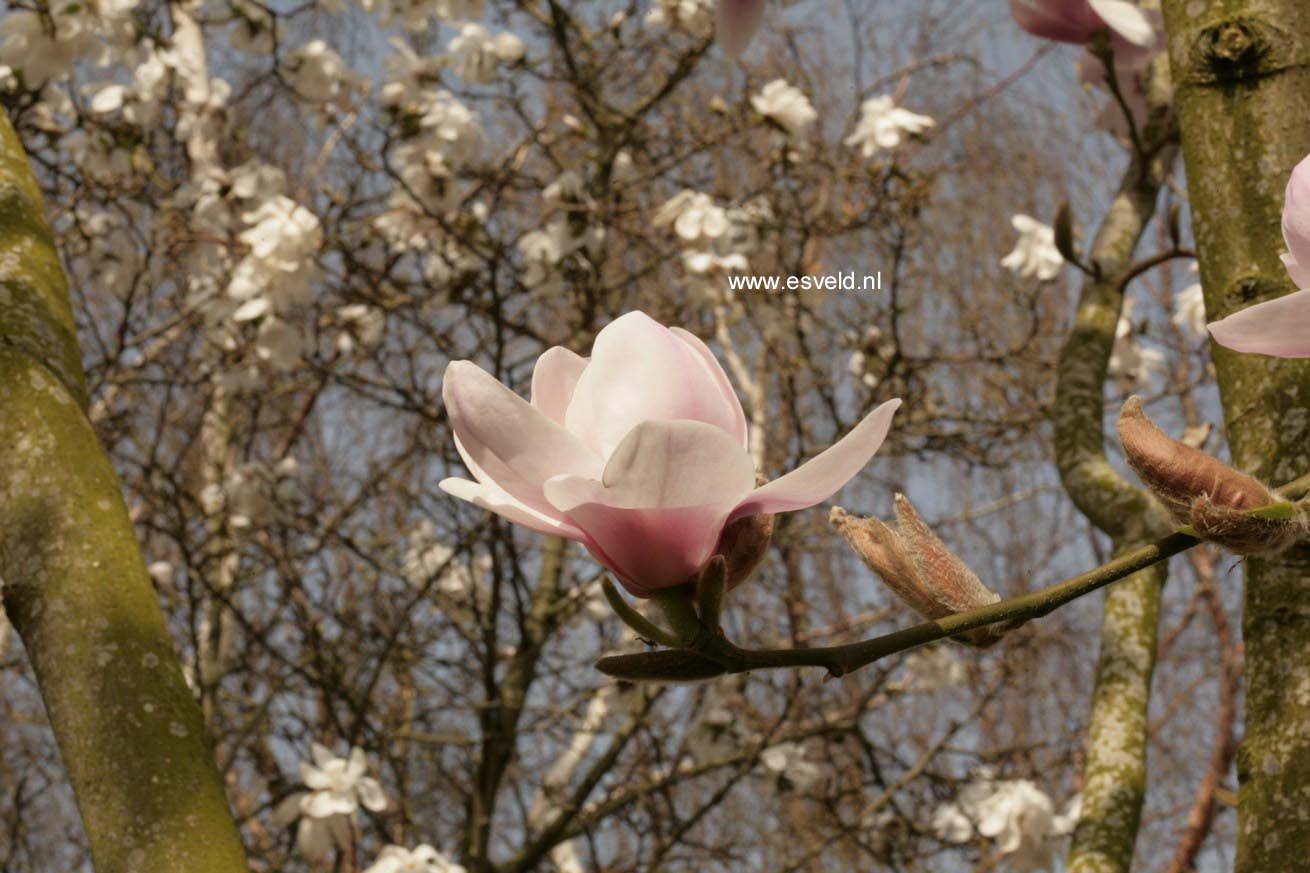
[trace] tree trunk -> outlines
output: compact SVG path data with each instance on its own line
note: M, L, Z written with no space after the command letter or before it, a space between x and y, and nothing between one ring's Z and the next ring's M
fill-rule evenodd
M1285 250L1279 228L1284 188L1292 167L1310 151L1310 3L1299 0L1166 0L1164 5L1178 93L1177 104L1207 315L1212 321L1253 303L1289 293L1294 288L1278 256ZM1310 853L1310 830L1301 821L1310 802L1310 549L1303 544L1278 556L1247 560L1242 622L1245 650L1246 724L1238 761L1240 792L1236 871L1302 870ZM1310 363L1239 354L1214 346L1214 359L1235 466L1275 485L1310 471Z
M104 873L237 873L248 869L197 706L186 686L121 493L120 483L85 414L87 397L66 283L45 219L41 195L9 120L0 117L0 576L5 607L30 656L84 823L97 872Z

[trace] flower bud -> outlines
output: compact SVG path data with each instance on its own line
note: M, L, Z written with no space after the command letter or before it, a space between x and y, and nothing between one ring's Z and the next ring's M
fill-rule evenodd
M768 513L758 513L737 520L728 525L721 534L715 553L724 556L727 562L726 577L726 590L730 591L749 578L767 554L775 524L775 515Z
M946 547L917 513L905 495L897 494L895 498L896 527L891 527L876 518L858 519L838 507L832 510L830 520L865 563L882 577L884 581L907 605L926 618L936 619L994 604L1001 598L986 587L972 571ZM998 641L1008 627L999 625L976 629L957 636L957 641L984 648Z
M1133 396L1125 403L1117 425L1128 463L1179 524L1191 526L1198 536L1242 555L1281 550L1308 532L1306 514L1269 487L1198 449L1168 436L1145 415L1140 397ZM1286 504L1286 511L1252 512L1275 504Z

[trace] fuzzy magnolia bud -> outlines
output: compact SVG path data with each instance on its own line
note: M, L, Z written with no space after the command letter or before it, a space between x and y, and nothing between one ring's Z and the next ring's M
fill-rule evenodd
M1117 425L1128 463L1179 524L1191 526L1198 536L1242 555L1281 550L1308 532L1306 514L1272 489L1190 445L1169 437L1146 416L1140 399L1134 396L1125 403ZM1252 512L1270 506L1272 511ZM1273 504L1282 504L1286 511L1281 511Z
M895 498L896 527L891 527L876 518L858 519L838 507L832 510L830 520L865 563L882 577L886 584L909 606L925 618L936 619L994 604L1001 598L986 587L972 571L946 547L917 513L905 495L897 494ZM997 642L1008 628L1004 626L989 626L970 631L955 638L970 645L985 647Z
M775 515L767 513L759 513L739 519L728 525L721 534L715 553L724 556L727 562L725 588L730 591L749 578L767 554L775 524Z

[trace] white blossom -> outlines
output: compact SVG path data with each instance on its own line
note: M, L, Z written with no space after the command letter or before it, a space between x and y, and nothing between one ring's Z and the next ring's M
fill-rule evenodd
M257 5L239 0L233 0L232 9L236 16L236 20L232 33L231 46L238 51L256 55L268 55L272 53L276 37L279 42L283 35L280 21L272 17L269 12Z
M1189 340L1196 341L1206 336L1206 313L1202 286L1197 282L1180 291L1175 297L1171 321Z
M651 223L657 227L672 226L679 237L689 243L704 239L715 240L729 231L729 221L726 211L715 203L709 195L687 189L674 196L656 211Z
M795 742L783 742L769 747L762 752L760 758L760 766L767 773L776 777L780 789L805 793L819 786L825 779L824 770L817 764L806 759L804 746Z
M469 21L461 27L459 34L452 38L447 46L456 75L468 83L483 84L495 81L497 64L508 63L520 60L524 54L524 44L515 34L503 33L492 37L483 25Z
M1003 267L1017 272L1025 278L1035 277L1040 281L1049 281L1057 277L1064 264L1064 258L1054 244L1054 229L1025 214L1017 214L1012 217L1011 222L1019 237L1012 251L1002 258L1000 263Z
M353 81L354 75L339 55L323 40L315 39L291 53L288 59L287 70L293 86L297 92L308 100L322 102L336 100L348 84Z
M859 148L863 157L870 157L880 150L891 150L897 148L909 136L919 135L936 124L931 118L897 107L892 96L885 95L865 100L861 105L861 115L855 129L844 141L845 145Z
M715 10L713 0L655 0L655 5L646 14L645 21L648 25L663 28L679 28L695 38L707 38L714 32Z
M767 83L760 92L751 98L751 105L760 115L781 127L789 137L796 139L804 139L817 118L817 113L803 92L780 78Z
M423 844L414 849L407 849L393 845L385 847L378 856L376 861L363 872L366 873L466 873L466 868L450 860L428 844Z
M707 696L702 716L687 733L686 748L692 759L700 764L727 756L737 749L741 737L738 728L738 720L731 710L715 696Z
M952 649L944 645L937 645L912 651L907 657L904 664L907 675L905 686L907 690L923 693L930 693L963 684L967 676L965 666Z
M385 327L385 312L380 308L364 304L349 304L337 310L337 323L342 329L336 340L337 349L344 354L369 351L376 347L381 340Z
M454 548L442 543L430 521L423 519L410 533L408 547L404 555L400 573L414 587L430 587L434 595L446 599L453 605L463 605L471 602L482 594L482 581L492 569L491 559L483 554L471 564L459 558Z
M1131 317L1135 300L1129 299L1124 302L1122 314L1116 326L1116 337L1108 364L1107 373L1118 380L1122 389L1126 391L1139 390L1149 386L1154 376L1166 372L1166 359L1160 351L1143 345L1139 340Z
M360 806L372 811L380 811L386 808L387 800L377 780L365 775L367 764L364 752L357 747L352 748L348 758L336 758L330 750L316 742L312 746L312 762L300 763L300 779L308 790L291 794L280 803L273 814L273 824L281 828L298 819L297 847L309 859L322 859L335 847L348 850L353 842L354 818Z
M0 23L0 66L21 74L27 88L36 89L49 82L65 79L79 60L88 59L102 67L113 58L112 46L125 47L136 39L130 16L140 0L57 0L49 5L46 15L27 9L8 9Z
M1052 869L1061 839L1071 833L1077 820L1079 803L1076 797L1063 815L1057 815L1051 798L1029 780L996 781L984 772L963 788L955 801L938 809L933 818L933 831L943 840L958 843L970 841L975 833L994 841L998 852L1005 857L1012 873L1033 873Z

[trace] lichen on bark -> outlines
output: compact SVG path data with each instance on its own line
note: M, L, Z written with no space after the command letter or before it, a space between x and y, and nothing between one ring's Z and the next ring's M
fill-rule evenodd
M1082 285L1073 327L1060 356L1053 416L1057 464L1066 492L1092 524L1111 537L1116 552L1128 551L1168 532L1170 526L1162 508L1143 490L1129 483L1110 463L1104 451L1104 388L1124 295L1119 279L1131 266L1134 251L1155 210L1159 190L1171 169L1177 149L1167 104L1168 68L1160 61L1152 66L1152 119L1144 133L1148 155L1133 157L1088 253L1096 271ZM1134 574L1107 590L1096 679L1087 733L1082 812L1074 833L1067 869L1071 873L1126 873L1131 867L1146 785L1146 759L1150 687L1153 674L1161 593L1168 565L1160 563Z
M82 818L98 873L237 873L248 869L196 703L186 685L121 494L120 483L85 414L87 397L66 283L44 215L42 198L9 120L0 117L0 575L5 608L30 657Z
M1168 0L1164 4L1171 57L1177 71L1179 120L1207 317L1213 321L1250 304L1294 290L1279 257L1284 248L1280 227L1284 188L1293 166L1310 151L1310 5L1301 0ZM1243 872L1302 869L1310 852L1310 550L1303 543L1276 556L1246 561L1242 627L1245 653L1245 726L1238 758L1239 798L1236 871ZM1234 466L1267 482L1286 482L1310 471L1310 362L1279 360L1212 348Z

